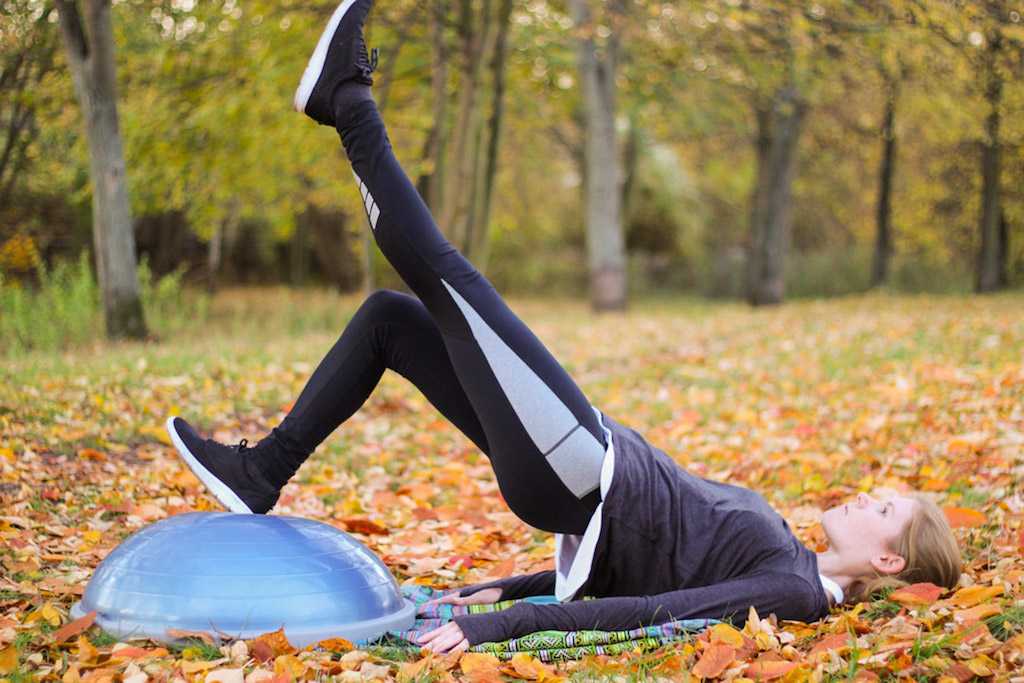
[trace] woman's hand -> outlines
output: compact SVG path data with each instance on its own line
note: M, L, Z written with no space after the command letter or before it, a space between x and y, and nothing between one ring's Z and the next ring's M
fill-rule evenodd
M503 589L496 587L491 588L487 588L465 597L460 596L458 591L453 592L436 599L428 601L424 604L428 605L433 604L452 604L457 605L488 604L496 602L500 599Z
M441 654L451 652L465 652L469 647L468 641L455 621L452 621L419 637L417 641L421 646L433 652Z

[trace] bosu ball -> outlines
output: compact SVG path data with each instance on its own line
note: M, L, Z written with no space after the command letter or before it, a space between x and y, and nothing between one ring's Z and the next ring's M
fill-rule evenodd
M195 512L178 515L153 524L128 537L101 562L88 584L81 601L71 608L75 619L95 609L97 625L119 638L143 637L162 642L174 641L167 629L203 631L225 638L251 638L283 627L290 644L300 648L334 636L356 641L372 640L387 631L409 629L414 622L415 606L401 595L397 582L382 562L360 542L344 532L320 522L285 516Z

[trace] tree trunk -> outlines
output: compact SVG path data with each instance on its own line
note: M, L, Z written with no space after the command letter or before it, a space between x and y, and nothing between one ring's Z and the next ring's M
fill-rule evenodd
M891 200L896 152L895 118L898 93L898 82L892 77L887 76L887 94L884 119L882 129L883 151L879 175L879 190L876 215L876 237L870 285L874 288L885 284L888 278L893 248L891 221Z
M1000 127L1000 110L1003 82L998 70L997 61L1001 46L1001 35L996 31L985 54L986 78L986 100L989 106L989 111L985 125L985 139L982 146L981 162L983 182L981 204L981 213L979 226L981 243L977 264L976 291L980 293L994 291L1000 288L1000 267L1006 256L1000 253L999 224L1001 215L1000 200L1001 152Z
M615 126L617 46L618 34L613 26L601 55L596 42L596 29L589 0L571 0L570 5L577 32L577 52L585 111L585 213L591 305L597 311L625 309L627 301L626 259L621 210L621 175L618 140ZM625 9L622 0L613 0L607 4L609 13L622 17Z
M90 171L93 188L93 235L98 278L103 298L107 334L112 338L143 338L147 333L139 292L133 231L128 198L125 163L117 113L114 44L110 12L110 0L85 0L85 26L75 0L57 0L60 23L75 89L85 120L90 153Z
M791 222L792 185L795 170L798 141L807 107L795 89L791 86L778 90L768 102L755 106L758 128L756 141L757 171L752 202L747 288L748 301L754 306L781 303L784 297L784 259L788 247Z
M444 28L447 12L448 0L435 0L431 14L431 31L433 40L432 63L432 101L433 105L432 124L424 145L423 156L425 167L417 181L417 188L421 196L435 216L441 216L442 210L447 130L447 74L448 52Z
M483 57L491 28L491 23L486 21L479 25L475 16L472 0L460 0L458 35L461 47L458 105L455 122L453 128L451 167L446 175L439 223L454 245L465 252L464 218L471 192L473 163L475 148L472 144L479 122L477 100L483 66ZM484 13L489 15L490 0L484 0Z
M508 35L513 4L512 0L501 0L496 20L497 24L497 36L490 66L492 82L492 101L490 114L487 124L487 144L479 198L476 203L476 210L471 220L473 240L469 247L478 269L482 272L486 272L490 241L490 232L489 227L494 186L496 177L504 112L505 78L508 49Z
M207 289L210 293L214 293L218 289L220 272L223 259L223 252L224 230L222 222L218 222L215 227L207 248Z
M1001 210L1000 214L999 229L999 246L1001 257L999 271L998 286L1002 289L1009 287L1009 256L1010 252L1009 237L1009 227L1005 210Z

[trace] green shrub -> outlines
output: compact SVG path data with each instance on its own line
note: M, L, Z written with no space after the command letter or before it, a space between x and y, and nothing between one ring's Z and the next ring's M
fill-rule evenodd
M16 355L32 351L51 352L88 345L104 338L104 326L100 292L87 255L84 251L76 261L59 262L48 268L42 263L37 269L38 284L33 285L9 278L0 270L0 355ZM191 324L204 321L208 314L208 297L186 293L182 285L183 272L179 270L155 280L144 259L138 271L142 301L150 332L158 337L171 334Z
M84 252L76 262L61 262L49 270L43 265L37 266L38 287L33 287L14 280L7 280L0 271L0 351L11 355L31 350L53 351L87 343L102 334L102 320L99 307L99 291L89 265L87 256Z
M209 295L187 292L183 286L184 267L180 268L154 281L147 259L143 258L138 267L138 275L141 295L146 322L150 333L159 338L164 338L197 323L207 321L209 314Z

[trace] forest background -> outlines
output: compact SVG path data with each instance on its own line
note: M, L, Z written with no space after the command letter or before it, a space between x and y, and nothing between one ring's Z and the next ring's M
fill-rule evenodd
M500 288L509 293L585 293L600 304L592 254L588 281L587 243L624 243L618 258L625 275L612 307L625 304L626 293L693 293L771 303L790 297L846 294L881 285L912 292L962 292L1020 287L1024 277L1024 20L1016 3L919 0L879 3L832 0L811 4L762 0L597 3L494 0L397 1L377 4L367 37L381 51L375 91L400 159L449 236ZM373 246L337 138L291 111L291 95L331 3L251 0L126 0L111 7L119 116L135 252L144 263L143 279L165 276L211 288L225 284L327 284L342 291L400 284ZM0 268L8 288L47 279L41 272L92 248L90 155L56 5L42 0L6 0L1 3L0 155ZM622 213L607 239L588 232L587 175L618 165L611 180L621 203L597 214ZM755 292L751 270L762 260L777 272L767 294ZM588 48L599 93L590 99L586 88ZM596 107L610 110L611 127L594 129Z

